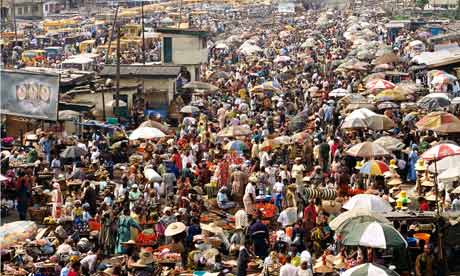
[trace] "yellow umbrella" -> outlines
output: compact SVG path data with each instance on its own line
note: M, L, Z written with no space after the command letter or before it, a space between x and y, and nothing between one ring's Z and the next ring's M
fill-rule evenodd
M406 96L404 92L402 90L392 89L388 89L381 92L376 95L376 100L379 101L404 101L406 100Z
M437 132L448 133L455 133L460 132L460 120L454 115L450 113L446 112L433 112L428 114L418 121L416 124L417 127L422 130L432 130Z

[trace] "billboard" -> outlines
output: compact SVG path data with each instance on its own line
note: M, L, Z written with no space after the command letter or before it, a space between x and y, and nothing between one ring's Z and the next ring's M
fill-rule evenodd
M281 13L295 13L295 3L287 2L283 2L278 4L278 12Z
M48 120L57 120L59 89L59 75L55 74L30 72L31 71L11 70L0 70L1 94L1 113L4 114Z

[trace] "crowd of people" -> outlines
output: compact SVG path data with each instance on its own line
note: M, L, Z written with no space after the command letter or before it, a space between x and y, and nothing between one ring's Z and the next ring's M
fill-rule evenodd
M371 72L379 66L407 73L412 54L407 47L421 33L403 30L395 42L391 41L378 14L354 15L338 10L310 10L296 17L277 18L275 24L249 24L246 19L235 18L225 32L209 42L209 62L202 67L201 80L207 82L210 88L196 95L190 104L198 110L186 113L177 126L167 126L164 118L152 116L141 126L161 126L161 134L147 139L132 139L129 129L122 130L93 127L80 136L65 137L38 129L26 143L2 140L3 146L11 144L9 151L2 152L3 198L17 208L20 220L33 219L28 212L30 208L48 204L50 210L45 223L52 232L48 238L40 237L40 252L30 250L30 245L39 241L25 240L10 255L10 260L2 263L3 269L25 271L39 275L163 275L191 275L180 273L209 272L195 275L295 275L338 274L362 265L378 264L379 269L388 268L387 275L444 275L446 265L454 256L454 249L443 259L438 229L426 238L416 235L422 228L416 216L386 224L400 234L405 243L394 248L343 244L340 233L330 224L335 218L353 210L345 207L356 195L376 196L389 206L384 212L447 211L460 210L460 199L454 191L457 183L446 185L439 198L422 153L445 139L438 132L419 128L415 123L423 115L421 110L403 110L398 100L385 100L389 107L376 109L372 100L388 87L371 87L368 82L392 83L388 74ZM429 90L436 90L424 74L404 74L408 101L414 101ZM357 119L344 128L354 109L368 116ZM382 148L374 145L375 141L390 136L394 141ZM373 52L382 51L387 61L372 65L371 60L380 58ZM55 263L51 273L33 263ZM454 84L442 83L443 92L454 93ZM359 56L359 46L371 45L364 57ZM381 127L367 125L375 119L382 120ZM40 181L42 174L52 175L52 180ZM27 168L16 166L17 162L34 165ZM373 161L382 172L376 174ZM447 111L450 105L439 107Z

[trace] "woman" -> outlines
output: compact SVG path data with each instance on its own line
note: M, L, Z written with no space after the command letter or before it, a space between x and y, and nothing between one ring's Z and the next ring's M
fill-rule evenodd
M31 195L29 179L28 178L25 174L23 170L18 171L18 178L16 182L17 203L17 207L20 219L21 220L26 220L27 214L28 205L30 200L30 195Z
M63 199L62 194L59 183L55 182L53 185L52 200L52 215L56 220L60 218L61 216L62 207Z
M125 248L123 248L122 243L127 241L130 240L131 236L131 227L137 228L140 232L143 229L134 221L132 217L130 217L130 213L129 209L125 208L123 212L119 218L117 222L117 244L116 251L114 251L118 254L125 253Z
M419 157L418 156L417 149L417 145L413 144L411 147L411 150L408 156L408 163L409 163L407 179L410 182L415 182L417 174L416 173L415 166Z
M243 197L243 201L246 213L251 214L255 214L255 208L256 190L251 180L246 186L245 192Z
M99 243L102 247L102 251L103 255L108 256L113 254L115 247L115 230L116 232L113 214L106 204L103 204L102 207L101 225L101 229L99 233Z

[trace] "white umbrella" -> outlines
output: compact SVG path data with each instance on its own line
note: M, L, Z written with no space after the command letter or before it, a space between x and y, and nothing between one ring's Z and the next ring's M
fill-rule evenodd
M374 116L379 115L367 108L361 108L356 110L355 110L349 114L346 118L346 119L353 118L367 119Z
M329 224L330 228L334 231L338 229L343 225L350 222L358 222L373 221L377 221L388 224L392 223L382 215L378 213L374 213L366 209L356 208L351 210L343 212L333 219Z
M116 100L112 100L108 102L106 104L107 107L116 107ZM119 103L119 107L123 107L127 106L127 103L124 101L120 100L118 101Z
M342 88L338 88L333 90L328 94L330 97L343 97L350 94L348 91L348 90Z
M407 247L407 242L403 236L392 225L375 222L369 222L355 223L347 225L344 229L347 233L344 235L343 244L346 245L357 245L374 248L380 248L385 249L391 247Z
M150 181L158 182L162 181L162 178L154 169L150 168L146 168L144 171L144 176Z
M180 111L182 113L196 113L200 111L201 110L197 107L189 105L182 107Z
M135 130L130 134L129 139L131 140L144 139L148 139L161 138L166 136L162 131L156 128L150 127L140 127Z
M279 56L275 58L274 61L275 63L286 62L290 61L292 59L288 56Z
M392 207L387 201L380 197L375 195L369 194L358 194L349 199L343 206L344 209L351 210L356 208L360 208L370 210L368 211L379 213L383 213L392 211Z
M453 180L460 177L460 166L459 168L457 163L457 167L453 167L449 168L438 175L438 179L441 180Z
M451 168L456 168L460 162L460 155L455 155L453 156L448 156L438 161L437 160L436 166L438 173L443 172ZM428 170L433 173L435 173L435 168L434 163L433 163L429 165Z
M343 276L399 276L399 274L385 267L378 265L370 263L365 263L351 268L345 271L342 275Z

